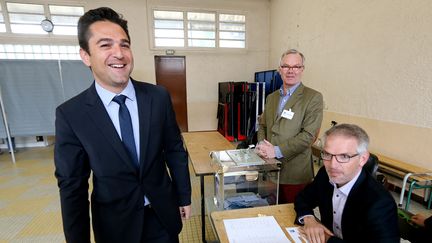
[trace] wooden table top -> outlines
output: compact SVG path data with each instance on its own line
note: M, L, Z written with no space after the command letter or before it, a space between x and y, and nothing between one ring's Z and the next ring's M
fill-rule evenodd
M189 155L190 160L193 166L196 176L214 174L215 172L210 163L211 159L209 155L211 151L217 151L235 149L235 146L229 142L226 138L216 131L207 131L205 132L190 132L182 133L183 140L186 148Z
M287 237L291 239L285 229L287 227L293 227L296 215L294 209L294 204L282 204L270 206L249 208L243 209L228 210L222 211L215 211L211 213L211 219L217 234L221 243L229 243L223 221L225 219L245 218L261 216L274 216L276 220L280 226Z

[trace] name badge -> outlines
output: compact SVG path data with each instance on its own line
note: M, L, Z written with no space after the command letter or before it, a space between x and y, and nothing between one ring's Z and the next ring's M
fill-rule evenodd
M283 118L291 120L293 118L294 114L295 113L291 111L291 109L287 110L283 110L283 111L281 115Z

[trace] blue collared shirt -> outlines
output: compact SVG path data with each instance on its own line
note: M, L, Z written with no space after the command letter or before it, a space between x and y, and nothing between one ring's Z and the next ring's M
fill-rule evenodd
M282 84L279 90L280 96L281 97L279 101L278 111L278 115L280 116L282 112L285 105L289 99L295 91L297 88L301 83L300 81L299 83L295 84L295 85L288 89L287 94L284 94L284 88Z
M284 88L282 84L280 88L279 90L280 96L279 104L277 112L277 116L280 116L285 106L289 99L301 83L301 81L290 88L288 89L287 94L284 94ZM276 158L283 158L283 156L282 154L279 146L275 146L274 148L275 150L275 154Z
M120 138L121 138L121 133L119 119L119 104L111 100L114 98L114 97L121 94L126 96L127 98L125 102L130 114L132 122L135 143L138 160L139 162L140 154L140 150L139 123L138 108L135 90L133 85L130 78L126 87L120 94L116 94L112 92L105 89L96 82L95 83L95 87L98 94L103 103L106 110ZM148 198L144 195L144 205L150 204Z
M129 79L128 84L124 90L120 94L116 94L112 92L105 89L96 82L95 83L96 90L104 105L106 110L107 111L120 138L121 138L121 133L118 114L120 105L113 101L112 100L114 97L121 94L126 96L127 98L125 102L130 114L132 122L135 143L138 159L139 162L140 154L140 149L139 127L138 108L136 98L135 90L131 81Z

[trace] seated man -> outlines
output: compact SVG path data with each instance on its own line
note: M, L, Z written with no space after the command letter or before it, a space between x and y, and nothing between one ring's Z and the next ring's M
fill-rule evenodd
M304 225L303 230L308 240L313 243L328 242L400 242L396 204L389 192L368 173L362 168L369 156L368 149L369 137L363 129L355 125L347 124L340 124L327 131L324 136L324 145L321 155L324 165L318 172L313 182L300 192L295 201L295 207L298 221ZM313 208L319 207L321 221L315 218Z

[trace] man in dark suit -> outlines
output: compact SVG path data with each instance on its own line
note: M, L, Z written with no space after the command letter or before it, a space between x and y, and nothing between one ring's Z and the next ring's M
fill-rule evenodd
M268 158L276 158L282 162L280 175L279 198L279 203L293 203L297 194L313 179L312 154L311 146L318 134L321 124L323 116L323 98L322 94L315 90L305 86L302 82L302 76L305 65L305 59L302 53L294 49L291 49L284 52L281 57L278 69L283 82L279 90L272 93L267 97L264 111L259 120L259 124L258 139L259 143L256 150L261 157Z
M367 162L369 155L367 149L369 141L369 137L363 129L355 125L349 124L341 124L333 127L324 134L324 145L321 157L325 165L320 169L313 182L297 195L295 206L298 221L304 224L303 230L308 240L313 243L328 242L400 242L396 203L388 191L379 183L362 167ZM314 215L313 209L318 206L320 213L320 222Z
M56 111L55 173L59 185L64 232L67 242L90 242L90 225L88 192L89 188L88 179L92 177L91 211L93 232L96 242L178 242L178 235L182 227L182 220L190 217L191 189L187 158L169 95L162 87L136 81L130 78L133 67L133 55L126 21L113 10L109 8L99 8L88 11L80 19L78 25L78 37L81 49L80 54L83 61L92 71L95 81L91 87L58 107Z

